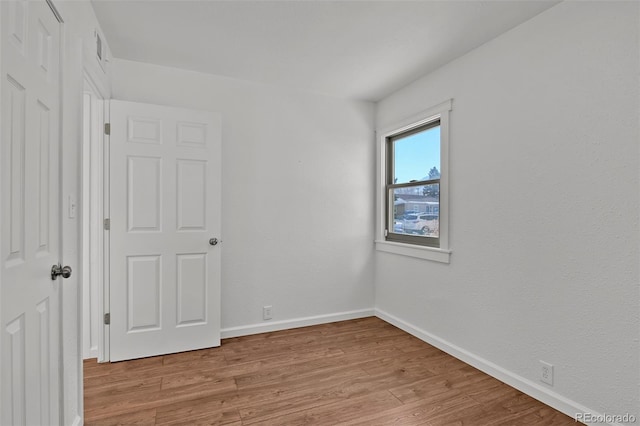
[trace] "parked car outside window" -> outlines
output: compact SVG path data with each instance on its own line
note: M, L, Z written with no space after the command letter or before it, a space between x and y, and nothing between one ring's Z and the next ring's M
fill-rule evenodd
M403 226L403 231L406 233L413 233L425 235L433 233L437 228L437 216L432 214L424 213L407 213L404 215Z

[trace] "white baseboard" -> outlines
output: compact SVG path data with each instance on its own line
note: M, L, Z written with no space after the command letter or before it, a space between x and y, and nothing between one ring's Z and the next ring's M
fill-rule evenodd
M288 320L276 321L266 321L262 323L221 329L221 338L229 338L276 331L322 324L353 319L375 316L375 309L365 309L360 310L305 317Z
M395 326L470 365L503 382L575 419L577 413L590 413L593 417L603 415L563 396L552 391L533 381L518 375L451 343L379 309L375 309L375 316ZM619 425L618 423L613 423L614 426Z

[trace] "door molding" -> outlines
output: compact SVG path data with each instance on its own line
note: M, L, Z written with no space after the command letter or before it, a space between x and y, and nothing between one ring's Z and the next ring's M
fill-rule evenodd
M105 360L103 340L105 334L102 322L104 295L104 230L102 226L104 215L104 162L105 158L104 145L104 121L105 95L85 67L84 80L82 163L82 183L81 208L82 235L81 244L83 291L82 307L83 313L83 358L97 358L100 363Z
M2 241L5 237L2 232L2 226L1 226L3 218L2 215L2 210L0 207L0 241ZM3 364L3 360L2 356L3 352L2 339L0 336L0 369ZM0 419L4 418L3 417L2 408L2 386L0 386ZM3 165L2 149L0 149L0 177L3 176L2 163ZM0 291L0 320L2 317L2 291ZM5 84L2 79L0 82L0 96L4 89ZM0 46L2 46L3 34L5 32L0 29ZM0 70L3 70L2 54L0 54ZM3 7L0 7L0 24L3 18L2 11ZM2 287L2 274L0 274L0 290ZM2 117L0 117L0 122L5 119ZM0 255L2 252L1 246L0 248ZM2 111L1 104L0 106L0 112ZM2 140L1 137L1 132L0 135L0 140ZM0 181L0 188L2 183ZM1 95L0 97L0 103L1 101Z
M111 358L110 355L110 325L105 323L103 319L106 313L110 312L110 231L103 228L103 250L102 255L103 265L102 272L103 276L102 283L102 309L99 313L103 331L101 343L102 344L101 357L98 362L109 362ZM110 217L110 136L103 131L103 143L104 147L103 152L103 171L102 175L103 181L103 220ZM103 126L110 121L110 99L105 99L103 105Z
M109 50L100 29L96 27L91 38L85 37L79 45L82 57L83 94L87 92L87 86L96 98L94 105L98 111L92 118L91 129L94 149L90 149L89 158L85 159L84 151L81 159L83 165L87 161L93 171L86 180L84 172L81 176L81 203L85 208L81 209L82 233L87 230L85 219L91 224L88 228L90 234L88 240L84 235L79 239L82 247L81 253L85 253L84 247L88 244L91 251L89 259L94 265L93 270L89 267L88 273L91 278L88 283L82 283L83 293L92 286L93 292L92 296L93 306L86 306L86 295L82 294L80 312L82 328L81 332L80 359L84 357L88 345L84 340L88 334L93 338L91 356L97 358L99 363L109 361L109 328L103 324L103 314L109 309L108 266L108 233L103 230L102 223L108 212L108 172L109 166L108 161L109 143L108 137L104 135L104 124L108 119L108 100L111 94L111 86L108 65L100 61L109 62ZM102 40L102 58L97 57L97 37ZM87 327L92 327L94 336L87 332ZM83 255L82 263L83 269L87 260ZM84 140L82 146L85 151ZM83 199L88 196L88 200Z

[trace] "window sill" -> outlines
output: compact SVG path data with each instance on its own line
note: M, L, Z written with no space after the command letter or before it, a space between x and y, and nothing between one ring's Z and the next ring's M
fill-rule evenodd
M438 248L428 247L402 243L392 242L381 240L375 240L376 250L389 253L405 256L445 263L450 263L451 250L446 250Z

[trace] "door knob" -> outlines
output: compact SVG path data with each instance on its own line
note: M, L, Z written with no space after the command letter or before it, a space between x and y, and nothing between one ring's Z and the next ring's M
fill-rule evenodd
M65 266L63 267L59 262L57 265L53 265L51 269L51 278L52 280L56 280L58 276L61 276L66 279L70 277L72 273L72 270L70 266Z
M212 238L209 240L209 244L213 246L217 245L218 243L218 239L216 238Z

